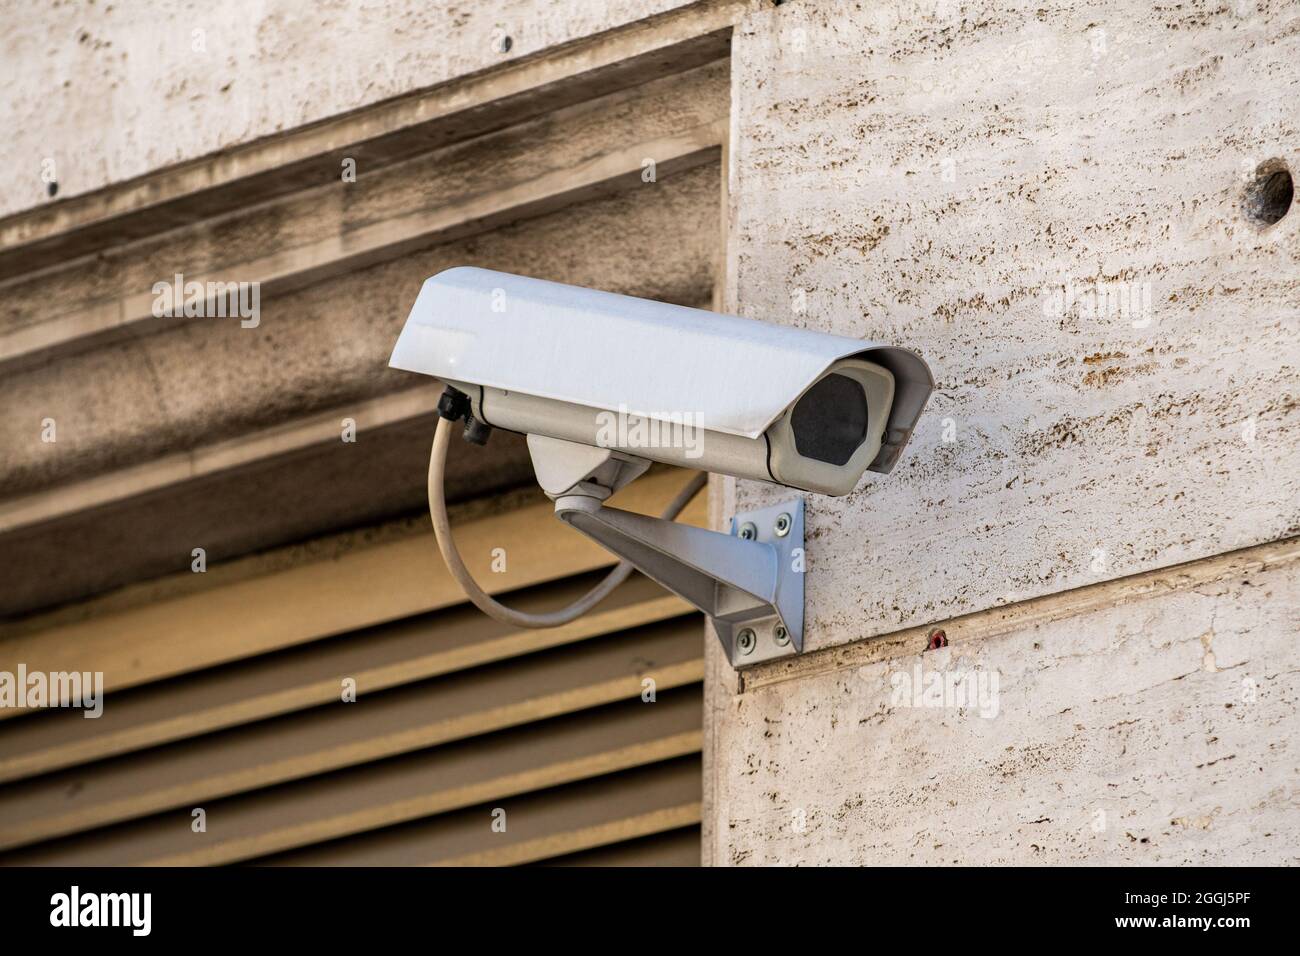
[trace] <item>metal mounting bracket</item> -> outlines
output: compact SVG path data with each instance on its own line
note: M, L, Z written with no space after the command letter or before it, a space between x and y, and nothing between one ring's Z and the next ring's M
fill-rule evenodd
M704 612L710 618L732 667L739 668L801 652L803 644L804 608L804 510L802 498L736 515L727 534L603 506L608 496L643 473L649 462L632 455L531 434L527 441L540 486L555 503L555 515Z
M803 500L797 499L764 509L736 515L729 535L603 506L600 499L583 493L555 498L556 515L708 615L732 666L737 669L802 651L804 606L803 557Z

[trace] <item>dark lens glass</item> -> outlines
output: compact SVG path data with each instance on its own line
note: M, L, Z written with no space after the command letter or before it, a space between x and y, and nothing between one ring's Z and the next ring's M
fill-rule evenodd
M832 374L819 381L800 398L791 415L791 425L799 455L835 465L844 465L866 438L868 415L866 397L863 389L857 381L840 374Z

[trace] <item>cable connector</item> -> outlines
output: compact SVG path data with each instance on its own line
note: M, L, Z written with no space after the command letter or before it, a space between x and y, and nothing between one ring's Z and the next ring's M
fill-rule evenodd
M438 414L443 418L453 422L463 419L469 419L471 412L471 405L469 396L448 385L438 400L437 408Z
M492 431L492 427L486 423L474 418L471 414L467 414L466 423L463 435L465 441L481 446L486 444Z

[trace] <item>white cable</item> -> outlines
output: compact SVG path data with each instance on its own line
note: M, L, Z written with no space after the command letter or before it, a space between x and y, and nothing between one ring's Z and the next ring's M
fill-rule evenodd
M444 481L446 457L453 430L453 422L440 416L431 450L427 489L430 514L438 547L452 576L461 586L472 603L490 617L513 626L539 628L558 626L572 621L588 611L627 579L634 567L629 563L621 560L599 584L586 594L566 607L555 611L540 613L522 612L499 603L481 589L468 570L455 547L448 518L444 493ZM698 473L667 506L661 517L670 520L675 519L707 481L705 473Z

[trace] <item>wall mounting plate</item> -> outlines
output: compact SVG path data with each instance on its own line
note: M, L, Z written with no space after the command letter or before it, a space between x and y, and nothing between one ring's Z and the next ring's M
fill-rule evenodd
M733 618L725 615L714 617L714 626L733 667L738 669L769 660L802 652L804 632L804 503L802 499L793 499L766 508L738 513L732 520L731 535L738 537L752 532L752 540L774 549L776 557L774 593L766 614L758 617ZM751 632L752 639L743 633L747 630Z

